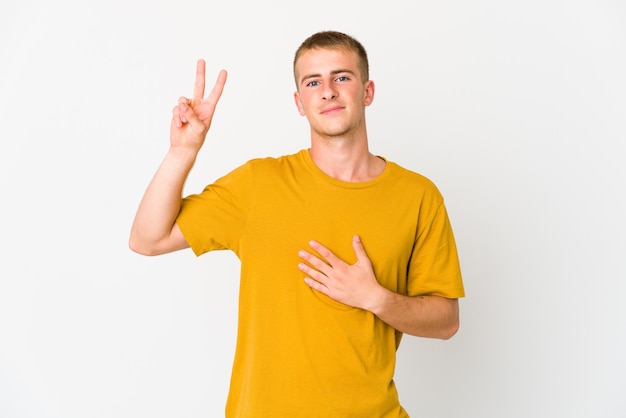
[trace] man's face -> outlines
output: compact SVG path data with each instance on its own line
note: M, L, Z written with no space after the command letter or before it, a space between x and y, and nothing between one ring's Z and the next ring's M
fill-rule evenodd
M336 137L350 137L365 133L365 106L369 105L373 99L374 89L373 81L362 81L358 65L358 56L354 52L341 49L313 49L302 54L296 63L295 68L298 91L293 95L300 114L307 117L313 132L321 137L328 139Z

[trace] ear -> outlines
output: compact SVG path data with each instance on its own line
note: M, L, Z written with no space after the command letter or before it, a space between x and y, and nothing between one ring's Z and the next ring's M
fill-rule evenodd
M297 92L294 92L294 100L296 105L298 109L298 111L301 116L305 116L305 112L303 104L300 98L299 92L295 91Z
M365 106L368 106L373 102L375 90L375 86L373 81L370 80L365 83L364 96L364 97L363 101Z

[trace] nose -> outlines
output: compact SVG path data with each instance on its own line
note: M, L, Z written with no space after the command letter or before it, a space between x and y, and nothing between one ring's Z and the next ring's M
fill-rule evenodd
M337 98L338 94L337 90L336 90L334 85L331 83L325 83L323 93L323 99L328 100L332 100Z

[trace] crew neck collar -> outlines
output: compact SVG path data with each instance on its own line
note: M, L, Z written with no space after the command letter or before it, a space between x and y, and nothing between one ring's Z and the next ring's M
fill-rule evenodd
M385 161L385 167L382 173L370 180L362 182L348 182L337 179L327 174L316 165L311 156L310 149L304 149L300 151L300 153L309 169L318 177L330 184L340 187L354 189L370 187L379 183L384 180L388 176L391 169L391 164L387 159L381 156L376 156L384 161Z

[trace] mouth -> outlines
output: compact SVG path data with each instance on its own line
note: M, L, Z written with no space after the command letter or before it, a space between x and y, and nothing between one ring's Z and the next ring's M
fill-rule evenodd
M344 109L342 106L334 106L322 110L320 113L320 114L325 115L330 115L338 112Z

